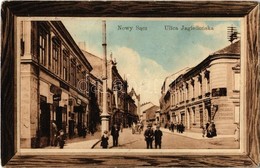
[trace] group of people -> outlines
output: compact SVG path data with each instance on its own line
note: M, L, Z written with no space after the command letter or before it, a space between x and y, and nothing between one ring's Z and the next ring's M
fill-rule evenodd
M56 121L52 121L51 126L51 137L50 135L51 146L55 146L59 145L61 149L62 148L63 148L65 143L66 137L65 133L64 133L63 129L58 130L58 128L55 122Z
M217 132L214 122L209 122L211 123L207 122L205 126L202 126L202 135L204 138L206 134L206 137L211 138L215 136L217 136Z
M152 128L152 124L148 124L147 128L144 133L144 135L146 143L147 149L152 149L153 147L153 141L155 141L155 148L161 148L162 137L163 135L162 131L160 130L160 126L158 125L157 124L155 132ZM111 133L113 140L113 146L118 146L118 140L119 136L120 128L117 124L114 124L111 129ZM101 138L101 147L105 149L108 148L109 133L107 130L105 130Z
M178 133L183 133L185 129L185 127L181 121L181 123L177 123L176 125L172 122L169 124L165 124L165 128L167 128L168 127L170 131L174 132L176 126L176 129Z
M137 124L134 122L133 121L132 128L132 134L136 134L134 133L137 132L140 134L142 130L143 132L143 123L138 121Z
M148 124L147 128L144 133L145 141L146 141L146 145L147 149L152 149L153 147L153 141L155 141L155 148L159 147L160 150L161 148L162 138L163 134L161 130L160 131L160 126L158 125L157 124L155 132L152 128L152 124Z
M118 124L114 124L111 129L111 133L113 140L113 146L118 146L118 142L120 129L120 127L122 132L123 129L121 125L119 127ZM107 130L105 130L104 133L101 138L101 147L105 149L109 147L108 146L109 135Z

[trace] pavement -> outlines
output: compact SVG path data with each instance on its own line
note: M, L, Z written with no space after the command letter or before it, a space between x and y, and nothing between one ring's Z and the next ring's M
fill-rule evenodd
M76 149L80 147L82 149L101 149L102 147L100 146L101 138L101 132L99 131L100 132L96 132L93 136L89 134L85 137L87 138L79 137L67 140L64 147L66 149ZM175 129L174 132L173 132L168 129L163 128L159 128L161 129L163 133L167 133L186 137L194 139L211 139L228 138L232 138L235 136L233 135L217 135L216 137L210 138L204 137L203 138L202 133L198 133L186 131L182 133L178 133ZM124 135L131 134L132 134L132 132L131 128L124 128L122 133L121 131L120 133L121 139ZM136 140L128 138L124 138L124 144L129 144L134 143ZM113 148L113 139L111 135L109 137L109 142L108 140L109 145L108 148ZM119 141L119 146L122 146L123 144L120 144L120 139ZM46 147L49 148L59 148L57 147ZM141 134L145 133L142 130ZM153 129L155 130L155 126Z
M234 135L218 135L214 137L210 138L207 138L205 134L205 137L202 136L202 133L191 132L189 131L185 131L182 133L178 133L175 129L174 132L173 132L168 129L162 128L159 129L163 131L162 132L168 133L172 133L178 135L187 137L195 139L212 139L227 138L234 138Z
M93 134L95 135L86 134L88 135L84 138L82 137L76 137L71 139L67 139L64 146L64 149L79 149L77 148L86 149L90 149L94 148L95 145L100 141L101 137L101 133L102 132L98 131ZM52 149L59 148L58 146L54 147L55 146L49 146L45 148Z

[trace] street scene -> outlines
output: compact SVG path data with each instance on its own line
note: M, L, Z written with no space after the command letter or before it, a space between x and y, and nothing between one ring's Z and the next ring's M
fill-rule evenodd
M233 136L219 136L218 138L208 139L206 137L202 137L200 134L192 133L183 133L183 134L171 131L166 129L162 129L163 135L162 140L162 144L161 149L216 149L220 148L227 149L235 149L239 147L239 143L234 141ZM143 132L133 134L131 129L125 128L119 135L119 139L118 146L113 146L113 138L114 137L110 136L108 142L108 149L146 149L146 141L145 143ZM95 136L89 136L84 139L79 138L75 140L68 140L68 143L64 147L64 149L102 149L101 142L101 135L99 131ZM48 148L54 149L58 149L59 147L53 147ZM153 141L153 149L155 149L155 144Z
M200 20L148 19L76 18L61 18L57 20L19 20L20 25L17 29L17 54L20 58L20 104L20 145L22 149L33 149L37 148L48 149L102 149L106 150L117 149L239 149L241 136L240 85L240 59L241 33L239 20Z

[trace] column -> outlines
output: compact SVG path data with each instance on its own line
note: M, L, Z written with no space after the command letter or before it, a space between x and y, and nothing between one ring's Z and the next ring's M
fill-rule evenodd
M32 59L31 52L31 21L22 21L23 28L22 31L23 36L22 34L22 36L24 43L24 59Z
M101 127L102 135L105 130L109 131L109 118L110 116L107 111L107 52L106 35L106 21L102 21L102 27L103 43L102 42L103 50L103 63L102 68L103 74L102 78L103 82L103 105L101 117Z

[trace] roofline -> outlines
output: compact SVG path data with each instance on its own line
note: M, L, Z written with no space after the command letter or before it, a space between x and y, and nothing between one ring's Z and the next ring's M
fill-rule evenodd
M64 38L69 45L73 47L72 48L76 54L78 54L79 57L82 62L86 65L90 72L93 68L86 58L84 54L83 54L81 50L72 37L66 28L61 21L50 21L55 28L62 33L65 34Z
M160 109L160 107L156 105L154 105L149 108L143 111L146 111L154 107L158 108L159 111ZM156 111L157 111L157 110L156 109Z
M240 58L240 54L213 54L211 55L210 55L197 65L189 70L189 71L185 73L180 75L173 81L169 84L169 88L170 87L175 84L173 83L177 83L182 79L186 79L190 76L192 75L190 74L195 74L201 71L201 69L202 69L208 66L210 63L211 62L218 59L238 59Z
M200 63L196 66L194 67L189 71L183 75L184 77L185 78L186 78L192 74L194 73L196 74L199 70L197 69L201 69L200 70L206 67L213 61L219 59L238 59L240 58L240 54L213 54L215 55L210 55Z

